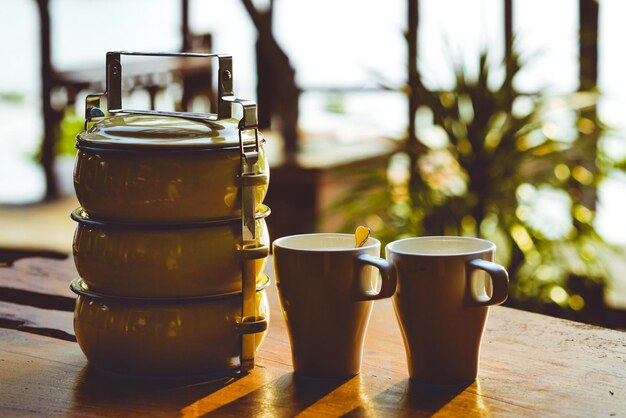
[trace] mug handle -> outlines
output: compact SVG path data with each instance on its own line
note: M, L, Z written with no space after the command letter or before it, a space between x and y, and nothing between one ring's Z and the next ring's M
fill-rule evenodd
M392 263L384 259L366 254L359 254L354 261L354 284L357 300L362 301L369 301L378 299L389 298L395 293L397 283L396 270ZM376 268L380 271L382 279L382 284L379 293L372 289L364 290L361 285L361 278L363 270L366 266L372 266Z
M488 273L491 278L493 289L491 297L486 300L479 300L470 287L470 296L473 303L477 306L488 306L501 304L507 299L508 295L509 280L508 273L505 268L493 262L481 259L472 259L467 262L467 270L468 278L471 287L472 273L476 270L482 270Z

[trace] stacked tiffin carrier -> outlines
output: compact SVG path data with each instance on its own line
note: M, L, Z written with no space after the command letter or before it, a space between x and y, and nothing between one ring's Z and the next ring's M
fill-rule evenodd
M73 244L74 259L80 277L73 281L71 287L78 294L74 323L78 343L88 359L97 369L126 375L163 377L223 375L253 368L255 351L265 335L269 318L269 309L264 290L270 280L263 272L268 255L269 237L265 220L271 210L262 203L268 189L269 169L264 155L263 142L256 128L256 107L254 103L237 100L228 95L228 85L220 85L219 101L237 101L244 106L244 117L240 120L231 118L230 102L220 106L220 115L205 115L123 110L115 80L107 79L107 94L87 97L86 129L77 136L78 153L74 173L75 190L81 206L72 213L72 218L78 223ZM108 53L106 74L121 74L120 53ZM230 57L220 56L220 75L229 70ZM99 108L100 96L107 96L109 117Z

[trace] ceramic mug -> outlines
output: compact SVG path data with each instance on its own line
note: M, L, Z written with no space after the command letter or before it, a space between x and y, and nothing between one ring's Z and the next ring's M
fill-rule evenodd
M336 378L357 375L360 371L364 338L374 300L392 296L396 287L396 277L394 267L387 261L380 257L380 241L370 237L362 247L355 248L355 236L350 234L323 233L287 236L273 242L275 274L282 312L286 321L291 345L294 370L297 375L318 378ZM375 289L378 279L378 269L382 278L379 292Z
M417 382L435 385L453 385L469 383L477 379L481 342L490 306L504 303L508 294L508 272L501 266L494 263L495 245L490 241L467 237L420 237L399 240L386 245L386 258L395 266L398 276L398 286L393 303L404 339L410 378Z

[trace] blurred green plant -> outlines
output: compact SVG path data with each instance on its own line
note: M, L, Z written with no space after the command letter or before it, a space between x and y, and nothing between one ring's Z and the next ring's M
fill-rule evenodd
M345 114L345 104L344 95L339 92L330 92L326 98L325 106L325 110L330 113L339 114Z
M15 92L0 92L0 102L14 103L20 103L24 101L25 96L23 93Z
M66 109L60 122L58 136L58 142L56 151L57 155L76 156L76 151L75 145L76 143L76 134L84 130L84 117L77 114L75 109L72 107Z
M503 72L506 63L490 64L487 53L482 51L479 58L479 70L473 77L460 65L454 64L455 82L453 88L447 91L426 87L423 74L418 74L419 88L416 92L420 105L415 115L417 141L404 140L404 153L393 157L387 177L365 176L350 196L364 196L359 199L348 198L337 205L349 216L344 230L353 231L356 224L365 222L372 228L373 234L385 242L409 236L438 235L458 235L483 237L497 243L497 261L506 266L511 276L510 305L590 322L601 323L596 307L603 302L601 289L609 275L608 262L619 250L605 243L593 227L598 186L609 170L620 165L603 152L598 143L601 132L607 129L596 117L597 92L580 92L560 97L548 97L540 92L526 93L517 90L504 80L494 83L494 73ZM514 52L507 77L515 78L522 68L519 56Z
M84 119L78 115L73 107L66 108L57 129L57 142L55 148L55 156L69 156L74 157L76 154L75 142L76 144L76 134L80 132L84 129ZM41 163L42 159L42 151L41 146L34 156L35 160Z

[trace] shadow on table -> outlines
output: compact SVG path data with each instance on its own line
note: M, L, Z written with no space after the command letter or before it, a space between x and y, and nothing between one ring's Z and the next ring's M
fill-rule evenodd
M399 413L403 415L418 416L431 416L451 402L467 388L471 385L470 384L458 386L444 387L437 387L415 383L407 379L390 387L383 392L371 398L368 404L359 406L343 416L355 417L362 416L394 415Z
M151 413L178 416L182 409L202 398L206 397L239 380L242 376L234 376L214 378L197 379L192 381L179 379L145 379L133 378L110 374L99 371L90 366L86 366L76 379L74 390L74 412L79 416L88 413L90 407L98 407L98 411L106 410L106 415L124 416L124 414L135 409L137 413Z
M273 381L231 402L211 411L218 415L233 416L243 414L253 410L262 415L267 412L271 416L294 416L304 411L318 401L334 391L352 378L338 379L311 379L299 377L291 373L286 373Z
M293 416L304 410L349 380L345 379L326 380L299 378L292 373L287 373L268 383L263 384L246 393L238 383L243 376L236 376L204 381L189 382L178 380L137 379L107 374L87 365L78 376L74 389L74 411L77 415L88 414L90 408L104 408L107 415L122 415L130 410L140 413L147 413L161 415L178 415L184 411L191 412L195 415L211 412L219 414L232 415L244 414L252 410L260 412L265 410L281 416ZM234 386L224 394L218 392L228 386ZM252 387L247 382L246 387ZM229 399L233 394L235 399Z
M77 415L87 415L96 410L110 416L122 416L132 410L139 414L162 415L179 415L183 413L198 415L209 413L230 416L246 415L253 411L271 416L293 416L306 411L314 415L321 414L360 416L403 414L414 416L429 416L441 410L451 402L472 402L473 396L456 399L469 385L449 388L436 388L412 383L408 379L399 382L374 396L369 396L362 376L344 379L328 380L300 378L289 372L268 381L252 375L245 381L238 376L191 383L178 380L157 380L125 379L100 372L86 366L75 381L73 411ZM468 405L466 410L476 410L477 405Z

